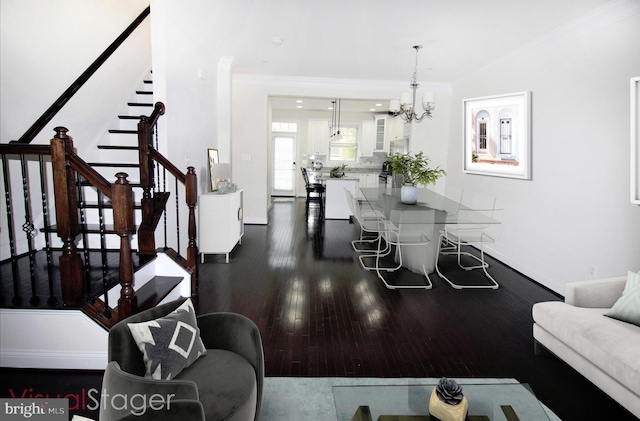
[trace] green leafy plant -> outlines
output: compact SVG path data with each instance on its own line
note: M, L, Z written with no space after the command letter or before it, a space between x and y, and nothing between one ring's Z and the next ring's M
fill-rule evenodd
M387 156L387 159L390 163L393 175L398 174L403 175L405 184L424 185L435 184L438 179L447 173L439 167L432 169L429 166L430 160L423 152L419 152L414 155L397 153Z
M333 178L340 178L344 176L344 169L345 169L347 165L346 164L342 164L341 166L334 167L330 172L330 177Z

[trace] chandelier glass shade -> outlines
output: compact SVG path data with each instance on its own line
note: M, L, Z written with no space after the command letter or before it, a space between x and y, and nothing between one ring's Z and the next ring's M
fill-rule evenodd
M425 117L432 118L432 113L435 108L435 102L434 93L428 91L423 93L421 100L421 106L422 110L419 115L416 105L418 83L417 82L417 76L418 56L419 50L423 47L420 45L413 46L416 52L415 63L414 70L410 85L412 92L407 92L402 94L400 100L391 100L389 110L393 116L400 116L405 122L410 123L414 121L418 122L422 121Z

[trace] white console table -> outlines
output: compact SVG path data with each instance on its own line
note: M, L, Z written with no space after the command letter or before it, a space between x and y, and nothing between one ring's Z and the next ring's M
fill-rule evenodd
M229 254L237 244L241 244L241 239L244 233L243 212L243 190L227 193L208 193L200 195L198 201L199 216L198 237L198 245L202 264L205 254L225 254L227 264L229 260Z

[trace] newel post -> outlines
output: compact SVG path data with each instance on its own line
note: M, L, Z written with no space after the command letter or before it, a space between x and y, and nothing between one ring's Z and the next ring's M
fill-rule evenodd
M114 229L120 238L120 257L119 273L121 289L121 293L118 303L118 319L121 320L137 312L137 298L134 293L133 284L133 267L131 247L131 235L135 233L134 219L133 198L132 188L127 179L127 173L120 172L116 174L117 180L112 186L112 199L113 207Z
M84 304L82 262L75 243L79 231L78 205L76 183L76 172L69 164L66 154L74 154L73 141L67 134L68 129L64 127L56 127L54 138L50 140L55 202L57 233L63 243L62 254L59 259L63 306L80 307Z
M187 259L187 264L191 272L191 293L192 299L197 300L198 290L199 285L197 266L197 261L198 249L196 240L197 236L195 209L197 202L197 177L194 166L188 167L185 179L186 203L189 209L188 222L188 236Z
M143 192L141 203L141 221L138 236L138 253L142 255L155 256L155 248L156 250L153 220L154 220L154 205L151 193L154 186L153 171L153 162L150 158L149 153L149 146L152 140L152 133L149 118L142 115L137 126L138 132L138 141L140 172L140 182Z

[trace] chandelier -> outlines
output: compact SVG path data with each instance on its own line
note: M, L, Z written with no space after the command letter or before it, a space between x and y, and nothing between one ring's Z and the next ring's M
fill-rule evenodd
M389 111L394 116L400 116L405 122L410 123L414 121L421 122L425 117L432 118L432 112L435 108L434 92L425 92L422 97L422 108L424 111L420 116L416 112L416 99L417 89L419 85L416 81L418 61L418 55L419 51L422 47L420 44L412 47L416 50L415 66L411 82L412 92L402 93L400 101L394 100L390 101Z

